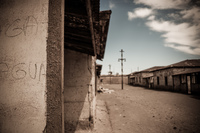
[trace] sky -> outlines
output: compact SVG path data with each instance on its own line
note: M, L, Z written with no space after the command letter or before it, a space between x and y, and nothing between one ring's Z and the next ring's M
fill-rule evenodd
M120 51L122 48L125 52L122 54L126 60L124 63L124 74L129 74L132 72L143 70L155 66L164 66L179 62L188 59L200 59L200 0L100 0L100 10L112 10L106 46L105 53L103 61L97 61L97 63L103 65L101 75L108 74L109 69L109 65L111 65L111 70L114 74L118 73L121 74L121 63L117 60L122 57Z

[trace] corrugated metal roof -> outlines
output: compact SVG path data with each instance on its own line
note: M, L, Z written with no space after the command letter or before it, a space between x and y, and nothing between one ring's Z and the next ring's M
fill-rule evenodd
M187 70L179 72L174 73L173 76L178 75L188 74L193 73L200 72L200 68L195 68L191 70Z
M141 71L139 72L149 72L157 70L163 68L165 66L155 66Z
M176 63L172 64L166 67L200 67L200 59L194 59L192 60L186 60Z
M176 63L169 65L159 69L155 70L152 71L154 71L166 69L173 68L199 68L200 66L200 59L192 59L190 60L186 60Z
M165 67L163 66L155 66L141 71L137 71L129 74L127 75L132 75L140 73L144 72L142 73L146 72L145 73L151 72L158 69Z

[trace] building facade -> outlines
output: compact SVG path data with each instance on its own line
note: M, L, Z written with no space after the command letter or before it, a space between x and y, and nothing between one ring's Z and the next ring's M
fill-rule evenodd
M156 67L149 68L141 71L135 72L132 73L128 75L129 83L131 85L135 85L151 88L153 88L154 82L154 76L153 71L159 69L163 67L161 66L154 66Z
M103 84L121 84L122 83L122 79L121 75L101 75L100 79ZM127 75L123 75L123 82L124 84L128 84L128 76Z
M154 75L154 87L155 89L159 89L173 91L191 94L199 93L200 92L199 81L200 64L200 60L198 59L194 60L187 60L172 64L168 66L162 68L158 70L153 71Z
M129 79L129 81L128 79L130 85L137 85L155 89L170 91L183 92L181 93L195 94L200 93L200 79L199 75L200 69L200 59L195 59L197 60L186 60L176 63L166 66L153 67L142 71L132 73L128 75Z
M0 3L0 89L0 132L16 132L25 133L56 132L54 133L74 132L78 130L84 130L93 127L95 111L96 61L97 59L102 60L104 55L111 11L99 11L100 2L92 0L71 0L67 1L63 0L11 0L13 1L2 0Z

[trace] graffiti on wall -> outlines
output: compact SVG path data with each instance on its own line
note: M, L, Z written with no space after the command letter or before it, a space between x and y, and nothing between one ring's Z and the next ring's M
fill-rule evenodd
M0 79L11 78L15 80L21 80L25 78L29 78L34 79L40 81L41 81L42 76L44 76L46 75L46 71L45 68L46 70L44 63L35 63L29 62L28 64L24 63L9 64L9 63L4 62L0 62Z
M33 16L29 16L24 20L20 19L16 19L12 22L8 24L7 23L7 27L5 31L5 35L8 37L14 37L18 36L22 34L25 36L29 33L36 34L38 29L38 24L37 19Z

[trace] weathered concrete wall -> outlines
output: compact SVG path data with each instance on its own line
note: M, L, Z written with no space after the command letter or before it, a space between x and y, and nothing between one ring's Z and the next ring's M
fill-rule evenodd
M48 0L1 0L0 3L0 133L12 133L16 132L21 133L40 133L45 129L46 123L46 68L47 64L46 60L47 56L46 51L47 42L48 15Z
M96 59L93 57L89 55L70 50L65 49L65 88L64 92L65 112L65 132L70 133L70 132L74 133L75 131L88 129L88 128L92 127L95 108L95 63Z
M46 48L47 56L47 74L46 78L47 94L46 92L47 98L46 102L47 104L47 121L46 132L49 133L59 133L64 132L64 97L63 99L64 87L63 83L64 75L64 5L64 0L49 0L49 4L48 25L48 31L47 50Z
M144 80L143 77L142 73L139 73L135 74L135 84L134 85L144 86L145 82L145 78Z
M187 86L187 78L185 83L181 83L181 75L176 75L178 76L174 76L174 91L176 91L184 93L188 93ZM173 69L173 73L175 73L187 71L191 71L195 69L196 68L173 68L172 71ZM198 90L196 90L196 84L194 84L191 82L192 93L198 93ZM191 74L189 74L190 76L191 78Z
M168 69L157 71L154 72L154 88L158 89L167 90L178 91L183 92L187 92L187 87L186 83L182 84L180 84L180 80L179 76L174 76L174 82L172 76L172 75L176 73L182 72L190 70L192 70L195 68L171 68L169 69ZM165 77L167 77L168 83L168 84L166 87L165 82ZM159 77L159 86L157 83L157 77ZM174 84L174 89L173 87Z
M121 84L121 76L111 76L111 78L108 74L108 76L101 76L100 79L103 79L103 84L111 84L109 83L114 84ZM123 76L123 82L124 84L128 84L128 76Z
M174 91L178 91L177 92L181 91L181 86L180 82L181 84L180 75L177 76L175 76L173 77L174 81Z
M192 89L192 94L200 94L200 84L193 84L191 85Z
M187 88L188 88L187 85L187 78L183 84L181 81L181 75L177 75L175 76L174 77L174 89L175 91L179 91L184 93L188 93ZM198 81L197 80L199 79L196 77L197 79L194 80L196 80L194 84L194 82L192 82L192 73L187 73L189 74L183 74L186 76L190 76L191 78L191 88L192 94L199 93L200 93L200 85ZM190 70L193 71L191 70L195 70L195 68L183 68L181 69L174 69L174 72L182 72Z
M154 74L154 88L156 89L169 90L173 90L173 78L172 80L173 69L164 69L166 70L155 71ZM165 77L167 77L167 85L165 85ZM159 77L159 86L158 84L157 77Z

